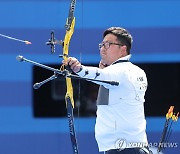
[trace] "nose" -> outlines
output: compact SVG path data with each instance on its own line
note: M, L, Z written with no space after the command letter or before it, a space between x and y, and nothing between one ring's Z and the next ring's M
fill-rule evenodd
M103 47L101 47L100 51L99 49L100 55L101 55L106 53L106 49Z
M99 48L100 53L104 52L104 47L102 46L103 47Z

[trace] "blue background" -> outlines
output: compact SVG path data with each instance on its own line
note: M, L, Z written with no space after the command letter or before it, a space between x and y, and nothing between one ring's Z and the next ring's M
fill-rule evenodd
M47 154L51 153L56 154L72 154L67 118L46 118L42 119L33 117L32 100L32 65L19 63L16 60L16 56L20 54L27 58L43 63L62 63L58 56L62 51L61 47L57 47L54 55L50 54L50 48L44 44L49 39L51 30L55 30L56 38L63 40L65 32L64 26L68 13L70 0L0 0L0 33L25 40L31 41L33 45L28 45L1 37L0 38L0 109L0 154L38 154L40 153ZM102 34L105 29L112 26L121 26L129 30L133 36L134 40L132 51L132 62L137 63L153 63L155 62L180 63L180 48L179 44L180 28L180 0L82 0L77 2L75 12L76 20L75 31L71 41L70 52L70 56L75 56L84 63L97 63L100 59L98 48L98 44L102 39ZM80 154L94 154L98 153L97 145L94 136L94 130L95 118L79 118L75 117L75 122ZM165 120L164 116L155 118L147 117L147 129L148 137L150 142L159 142ZM178 143L180 142L180 124L176 123L173 127L173 131L171 141ZM179 144L177 148L169 148L164 153L180 153Z

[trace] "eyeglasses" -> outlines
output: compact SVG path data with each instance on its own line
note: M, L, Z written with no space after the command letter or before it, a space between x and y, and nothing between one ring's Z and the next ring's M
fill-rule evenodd
M117 45L122 46L122 44L115 43L111 42L103 42L99 44L99 49L100 49L104 46L105 49L107 49L111 46L110 45L114 44L112 45Z

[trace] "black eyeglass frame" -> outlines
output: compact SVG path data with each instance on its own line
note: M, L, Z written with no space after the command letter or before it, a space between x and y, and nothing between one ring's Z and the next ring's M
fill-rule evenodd
M104 45L105 50L106 49L110 48L110 45L113 45L111 44L116 45L122 46L122 44L110 42L102 42L100 43L99 44L99 51Z

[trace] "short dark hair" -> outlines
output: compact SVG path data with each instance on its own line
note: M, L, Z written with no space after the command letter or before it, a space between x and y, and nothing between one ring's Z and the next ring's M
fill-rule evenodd
M106 29L103 34L103 38L108 34L112 34L116 36L117 37L119 42L122 43L122 44L127 46L127 53L130 54L130 52L132 45L133 39L130 33L125 29L121 27L111 27L107 29Z

